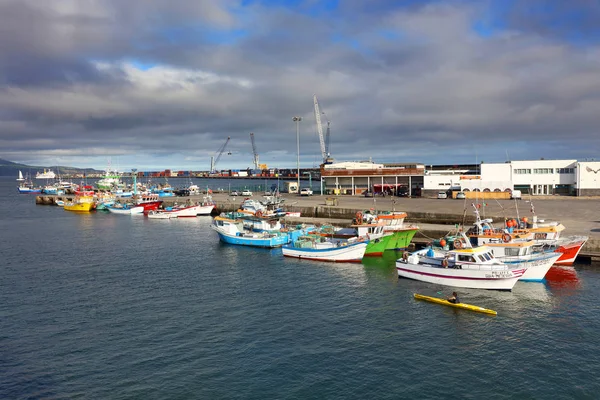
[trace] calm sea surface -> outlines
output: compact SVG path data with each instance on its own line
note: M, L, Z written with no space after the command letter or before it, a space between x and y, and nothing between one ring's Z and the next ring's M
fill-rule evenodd
M109 399L275 399L524 398L554 399L599 398L600 382L597 376L600 361L600 269L582 266L554 269L547 283L518 283L512 292L459 290L462 301L498 310L497 318L413 300L413 292L443 297L451 292L449 288L396 278L393 253L382 259L369 259L360 264L332 264L284 259L280 250L264 250L223 245L209 227L211 219L152 220L142 217L94 213L85 215L67 212L55 206L36 206L34 196L17 194L14 178L0 178L0 399L58 398Z

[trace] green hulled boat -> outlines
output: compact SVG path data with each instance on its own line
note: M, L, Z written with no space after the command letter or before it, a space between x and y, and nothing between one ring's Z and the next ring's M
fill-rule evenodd
M391 240L395 235L391 233L384 236L372 239L370 239L365 252L364 256L369 256L373 257L378 256L382 256L384 251L387 249Z
M418 229L419 228L405 228L401 230L394 231L385 249L386 250L403 250L407 249Z

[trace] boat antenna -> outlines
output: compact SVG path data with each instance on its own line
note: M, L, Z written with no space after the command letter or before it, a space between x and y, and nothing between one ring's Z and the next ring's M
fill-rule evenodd
M506 210L498 200L499 199L495 199L498 204L500 207L503 213L503 216L506 223L507 218L506 214Z

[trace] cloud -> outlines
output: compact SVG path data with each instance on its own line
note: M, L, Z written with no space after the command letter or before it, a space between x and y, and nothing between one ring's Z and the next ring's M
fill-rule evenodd
M249 133L254 131L261 161L276 167L294 166L296 149L294 115L300 115L302 164L317 166L321 159L312 106L314 92L331 123L331 151L337 160L372 158L380 162L472 163L475 158L503 162L508 148L512 158L573 158L593 157L599 150L600 50L587 16L577 16L583 4L575 2L538 13L536 8L553 2L484 2L451 1L405 2L358 2L162 1L0 0L0 141L3 158L23 162L103 167L108 157L120 157L123 167L145 169L207 169L211 157L230 135L229 148L236 156L221 159L221 167L244 168L252 165Z

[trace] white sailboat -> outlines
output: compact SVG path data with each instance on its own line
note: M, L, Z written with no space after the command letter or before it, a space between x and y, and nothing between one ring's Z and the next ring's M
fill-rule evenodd
M16 180L17 181L25 181L25 180L21 171L22 170L19 170L18 177Z

